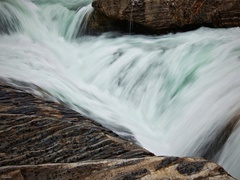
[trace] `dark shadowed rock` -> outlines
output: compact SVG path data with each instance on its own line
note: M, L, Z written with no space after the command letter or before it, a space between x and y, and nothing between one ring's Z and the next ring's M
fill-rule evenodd
M137 27L133 28L134 32L138 30L141 26L151 31L156 33L160 33L190 30L195 29L202 26L213 27L233 27L240 26L240 0L213 0L209 1L201 0L186 0L182 1L178 0L118 0L120 1L112 0L95 0L93 3L93 7L99 12L105 15L111 19L119 20L124 21L131 21L136 23Z
M100 34L104 32L113 31L122 32L127 31L127 26L126 22L122 21L118 21L113 19L110 19L105 15L101 13L96 10L94 10L90 16L87 22L88 22L87 27L88 27L87 30L86 34L96 35Z
M117 20L109 17L102 13L97 10L94 10L92 14L90 16L88 20L87 29L86 34L97 35L106 32L119 32L123 34L126 34L133 33L130 27L130 26L134 26L134 33L150 34L155 32L154 31L139 24L134 23L130 25L131 24L127 21L123 20Z

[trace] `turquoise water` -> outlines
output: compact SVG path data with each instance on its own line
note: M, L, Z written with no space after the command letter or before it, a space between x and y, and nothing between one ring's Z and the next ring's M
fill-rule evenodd
M240 104L240 28L218 29L201 28L197 30L185 33L170 34L162 36L125 35L117 36L112 32L97 36L88 36L84 35L87 19L92 12L91 1L71 1L55 0L50 3L45 0L1 0L0 5L1 28L0 43L0 78L28 90L35 94L62 102L84 115L94 119L122 136L136 140L140 145L157 155L186 156L203 156L206 147L214 140L233 117L239 114ZM220 164L230 173L234 176L240 178L240 174L238 170L240 166L240 146L238 142L240 131L239 122L224 146L211 159Z

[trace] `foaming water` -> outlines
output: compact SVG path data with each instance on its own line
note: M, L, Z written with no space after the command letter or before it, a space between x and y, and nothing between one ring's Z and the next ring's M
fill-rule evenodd
M83 27L85 18L91 13L92 9L90 5L84 6L87 1L76 1L75 5L64 1L52 1L51 5L43 1L12 1L0 1L0 13L7 17L4 22L10 27L15 26L17 28L8 28L8 32L0 34L0 77L12 83L21 82L37 85L30 87L34 93L42 96L47 95L54 99L62 102L86 116L90 117L123 136L133 138L144 147L158 155L195 156L204 156L208 151L209 145L217 138L219 134L239 112L240 104L240 28L224 29L213 29L203 28L190 32L153 37L145 36L127 36L115 37L110 33L96 37L86 36L75 37L80 34L84 34ZM221 147L211 159L221 164L233 175L240 178L238 170L240 166L239 144L236 139L240 136L238 123Z
M41 1L40 5L37 5L28 0L2 0L0 3L0 13L1 17L0 26L0 32L7 33L11 34L16 32L20 32L24 34L33 39L46 39L48 40L59 39L59 37L63 37L66 39L71 40L79 34L84 33L86 26L86 22L88 17L91 13L93 9L90 4L91 2L90 0L82 2L81 1L68 3L63 1L56 3L58 1L51 1L51 3L41 4L45 1ZM70 3L72 7L79 8L76 10L71 10L67 8ZM87 1L89 5L83 7L79 6L87 3Z

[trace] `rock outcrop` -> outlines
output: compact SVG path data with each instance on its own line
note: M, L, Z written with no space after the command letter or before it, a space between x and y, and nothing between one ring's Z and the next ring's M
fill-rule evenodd
M216 164L201 158L154 157L153 154L138 146L121 138L109 130L89 119L83 117L78 113L58 103L40 99L26 92L0 82L0 175L0 179L12 179L16 180L29 179L58 179L128 179L226 179L233 179L223 168Z
M90 161L77 163L59 164L49 164L29 166L23 166L1 167L0 170L0 178L5 178L19 180L33 180L31 179L38 180L46 179L57 180L61 179L68 180L70 179L75 180L84 179L95 180L104 179L108 180L114 179L118 180L139 179L147 179L145 180L154 179L183 179L181 180L191 179L228 180L232 180L234 179L225 172L224 169L213 163L200 158L186 158L164 157L150 157L146 158L126 159L120 159L96 161Z
M133 32L138 31L139 28L143 27L147 29L151 32L158 33L158 34L168 32L182 31L195 29L202 26L213 27L233 27L240 26L240 0L213 0L209 1L203 0L118 0L120 1L112 0L94 0L93 5L94 9L112 19L131 22L138 26L135 29L133 26Z
M152 156L153 154L136 145L121 138L109 130L91 120L81 116L80 114L58 103L42 100L31 95L25 92L6 85L0 84L0 154L0 166L13 165L24 165L29 164L33 165L47 163L62 163L77 162L85 160L111 159L118 158L128 158Z

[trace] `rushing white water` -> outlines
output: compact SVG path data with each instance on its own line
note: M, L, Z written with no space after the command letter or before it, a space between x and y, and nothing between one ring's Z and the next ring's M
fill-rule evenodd
M43 0L0 0L1 25L0 46L0 78L19 85L29 86L34 93L40 95L47 95L90 117L125 137L134 137L139 144L158 155L195 156L204 155L204 150L219 134L227 125L233 117L239 114L240 104L240 28L224 29L214 29L202 28L195 31L155 37L145 36L134 36L126 35L117 37L110 33L96 37L88 36L76 36L83 34L86 27L86 17L92 12L91 1L73 1L53 0L50 4ZM224 145L212 159L219 163L234 176L240 178L240 157L239 153L240 147L238 141L240 134L240 129L238 124Z

